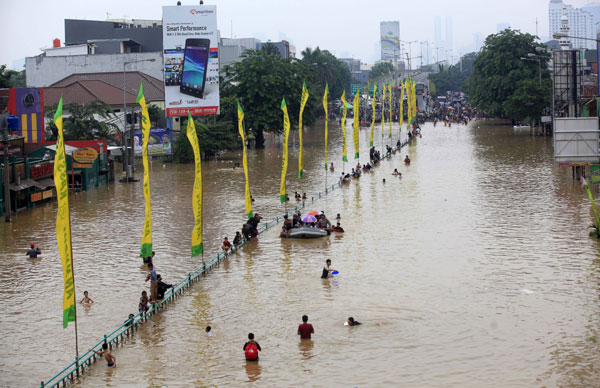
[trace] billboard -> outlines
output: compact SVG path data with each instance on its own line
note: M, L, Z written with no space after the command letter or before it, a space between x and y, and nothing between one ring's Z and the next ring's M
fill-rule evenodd
M151 129L148 144L148 155L168 155L172 153L172 133L170 129ZM142 154L142 133L140 130L136 130L134 134L134 152L137 154Z
M583 163L587 162L598 163L600 156L600 138L599 121L598 117L560 118L554 118L554 156L555 162L560 164L569 163Z
M380 31L381 53L381 59L384 61L388 61L401 60L400 43L400 36L399 21L391 21L389 22L380 22Z
M166 113L168 117L179 116L187 116L189 108L192 115L213 115L218 113L219 105L219 67L216 10L216 6L207 5L197 6L163 6L163 51Z

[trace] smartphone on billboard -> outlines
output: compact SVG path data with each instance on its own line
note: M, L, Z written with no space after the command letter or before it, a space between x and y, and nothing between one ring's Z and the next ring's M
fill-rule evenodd
M180 93L201 98L202 98L204 93L207 69L207 65L209 57L210 39L186 39L182 74L181 78Z

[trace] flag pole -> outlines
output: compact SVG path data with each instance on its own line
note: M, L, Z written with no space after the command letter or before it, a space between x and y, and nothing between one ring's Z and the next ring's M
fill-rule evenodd
M78 329L77 320L76 295L74 268L73 262L72 245L72 238L70 235L71 253L71 268L73 283L73 298L75 299L74 308L74 315L75 319L74 323L75 337L76 367L77 375L79 375L79 368L78 370L79 363L78 340ZM69 220L69 229L71 229L70 224L70 219ZM69 213L69 218L71 217Z

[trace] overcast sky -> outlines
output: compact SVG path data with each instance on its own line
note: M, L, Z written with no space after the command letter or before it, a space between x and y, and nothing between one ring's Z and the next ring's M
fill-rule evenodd
M296 46L298 56L305 47L319 47L332 51L339 57L352 56L370 64L379 58L379 21L400 20L400 39L406 41L434 41L434 17L438 14L442 19L442 32L446 16L451 16L453 23L454 56L473 50L474 34L479 33L483 40L488 34L496 33L497 24L506 23L516 29L535 34L537 16L539 36L548 37L548 0L440 0L404 1L374 0L364 1L344 0L230 0L222 1L206 0L204 4L217 4L218 25L222 37L230 37L233 29L233 37L254 37L264 40L288 40ZM23 58L40 54L40 48L51 46L53 38L64 40L64 18L103 20L109 18L162 19L162 5L175 5L177 1L151 0L57 0L53 1L37 0L0 0L3 18L0 24L0 63L12 68L20 64ZM579 8L592 0L571 0L566 2ZM419 47L413 43L413 56L421 55ZM183 5L195 5L199 2L183 0Z

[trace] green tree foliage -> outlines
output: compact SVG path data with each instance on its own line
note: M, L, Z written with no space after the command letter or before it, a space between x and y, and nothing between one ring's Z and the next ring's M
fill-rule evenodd
M206 159L217 154L222 151L241 148L241 140L238 134L236 125L230 121L217 122L216 124L205 124L198 121L194 120L195 125L202 157ZM187 136L187 119L182 124L182 128L180 133L173 145L175 161L179 163L189 163L194 161L194 157L192 149Z
M148 106L148 113L152 126L156 127L158 122L163 116L162 109L161 110L158 106L151 104L149 105Z
M550 95L547 87L550 76L547 66L548 56L544 54L543 46L535 42L535 36L510 29L507 29L499 33L488 36L482 49L474 63L473 75L469 78L469 92L472 104L491 115L501 117L511 117L517 119L528 117L540 117L543 109L549 101ZM529 54L540 57L541 65L542 86L539 88L538 73L538 60L524 60L520 58L530 58ZM534 82L525 81L538 81L538 88L534 87ZM526 103L527 98L532 101Z
M470 53L463 56L458 63L445 69L441 67L440 72L429 75L429 80L435 84L436 88L436 93L432 92L430 86L430 93L433 95L443 94L448 91L460 91L467 92L467 81L473 72L473 63L477 57L477 53Z
M63 109L63 128L65 140L112 140L114 131L118 129L115 124L104 121L113 117L113 111L111 107L103 101L96 100L84 105L73 103L64 104ZM50 135L48 140L56 140L57 136L57 129L53 122L45 127ZM52 120L57 108L57 104L45 107L46 117Z
M271 42L267 42L261 45L261 51L266 55L275 55L280 56L281 54L279 50L275 44Z
M346 64L337 58L327 50L322 50L318 47L315 49L307 48L301 53L303 62L314 69L314 76L313 80L318 86L322 97L326 82L329 87L330 99L339 99L345 89L348 93L351 80L351 74L350 70Z
M430 79L429 84L429 93L433 96L437 96L437 88L434 81Z
M14 88L25 87L25 70L20 71L11 70L7 70L5 65L0 65L0 88Z
M281 132L283 120L280 108L282 98L285 98L292 125L297 121L299 112L302 85L305 80L309 89L310 97L304 112L303 120L306 125L311 125L317 117L317 95L322 96L322 90L317 92L318 88L313 84L314 69L301 61L294 60L274 55L268 55L261 51L249 50L244 54L245 58L240 62L234 63L228 71L229 82L224 85L224 96L235 96L242 105L245 113L246 128L254 134L257 147L262 147L264 143L263 131Z
M381 76L391 74L394 70L392 63L388 62L382 62L375 64L371 69L371 70L369 74L369 80L375 80Z

